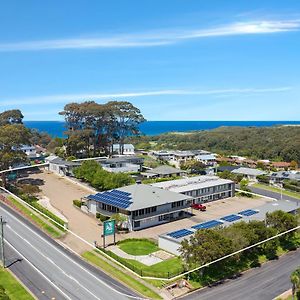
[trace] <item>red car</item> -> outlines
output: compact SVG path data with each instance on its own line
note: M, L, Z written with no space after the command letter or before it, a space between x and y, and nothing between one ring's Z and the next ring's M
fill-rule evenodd
M192 204L191 207L191 208L202 211L206 211L206 206L198 203L199 204L194 203L196 204Z

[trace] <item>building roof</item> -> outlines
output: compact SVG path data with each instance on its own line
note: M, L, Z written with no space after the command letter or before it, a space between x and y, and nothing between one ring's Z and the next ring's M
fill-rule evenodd
M230 184L234 182L226 179L222 179L216 176L212 176L200 175L202 176L197 176L188 178L173 180L156 183L152 184L152 186L157 187L171 191L179 193L211 187L224 184Z
M147 170L146 173L156 174L161 175L169 175L181 173L185 173L185 171L179 169L166 165L162 165L150 170Z
M68 161L65 160L59 157L55 156L50 156L46 158L46 161L48 161L52 164L67 166L80 166L81 164L80 162Z
M94 200L100 202L105 202L105 200L97 199L97 195L104 197L110 193L115 191L127 194L128 200L124 199L126 207L117 204L113 206L132 211L149 207L158 206L179 201L193 199L193 198L188 196L176 193L158 188L150 185L140 184L134 184L109 191L100 193L93 195L87 196L87 199Z
M272 166L277 168L281 168L290 167L290 162L272 162Z
M261 170L251 168L241 167L240 168L233 170L232 173L246 175L253 176L257 176L264 175L267 173Z
M277 172L273 172L271 175L272 178L287 179L294 180L298 180L299 182L300 178L300 172L283 171L279 171Z
M133 163L133 161L141 161L141 162L145 159L140 157L134 156L121 156L119 157L115 157L104 160L99 161L100 163L107 164L111 164L125 162L129 162Z
M213 154L207 154L205 155L197 155L196 158L200 160L205 160L203 161L208 160L215 160L216 158L217 157Z

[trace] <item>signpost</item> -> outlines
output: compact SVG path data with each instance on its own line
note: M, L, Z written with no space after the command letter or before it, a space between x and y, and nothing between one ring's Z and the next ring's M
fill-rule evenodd
M107 220L109 221L104 221L103 224L103 248L105 248L105 237L111 235L113 235L114 237L114 243L115 245L115 222L116 224L115 220Z

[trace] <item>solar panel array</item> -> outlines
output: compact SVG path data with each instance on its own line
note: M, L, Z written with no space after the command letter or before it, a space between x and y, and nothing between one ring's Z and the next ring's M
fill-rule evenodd
M167 235L176 239L189 235L193 234L194 232L190 230L184 229L180 229L182 230L178 230L167 234Z
M207 222L201 223L193 226L191 227L198 230L199 229L207 229L220 225L224 224L223 223L223 222L215 220L212 220Z
M229 222L232 222L240 219L243 217L233 214L229 215L226 216L221 218L221 220Z
M239 215L246 216L250 216L258 213L259 212L251 209L247 209L249 210L245 210L238 213Z
M112 191L108 191L101 193L96 193L98 194L88 196L87 198L93 200L117 207L123 209L127 209L125 208L129 207L132 202L131 194L129 193L118 190L110 190Z

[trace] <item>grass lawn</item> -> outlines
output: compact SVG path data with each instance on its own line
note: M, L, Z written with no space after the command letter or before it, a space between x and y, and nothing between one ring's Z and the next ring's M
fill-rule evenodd
M8 199L13 205L15 207L19 210L27 217L40 227L49 233L52 237L57 238L59 238L62 234L63 233L58 230L57 230L50 225L46 223L43 219L34 213L28 208L12 197L10 196L9 195Z
M179 275L182 271L182 265L181 260L179 257L175 257L161 262L154 265L150 266L145 265L135 260L126 260L135 267L142 271L142 275L144 276L153 277L159 277L164 278L171 277L177 275Z
M269 190L270 191L279 193L281 192L280 188L275 187L267 185L257 183L252 185L253 187L260 188L265 190ZM295 192L286 190L282 190L282 194L288 196L293 197L299 199L300 199L300 193Z
M118 247L122 250L128 254L136 256L143 255L147 255L154 252L159 250L158 246L153 242L149 240L139 239L141 240L135 239L129 239L118 243Z
M2 268L0 268L0 285L4 288L6 293L10 298L12 300L21 300L19 299L26 300L34 300L34 299L24 287L6 270Z
M161 297L151 289L144 285L140 282L129 275L125 273L114 267L102 259L95 253L91 251L87 251L82 254L83 259L84 258L93 264L101 268L101 269L126 285L130 287L144 296L151 299L161 299Z

